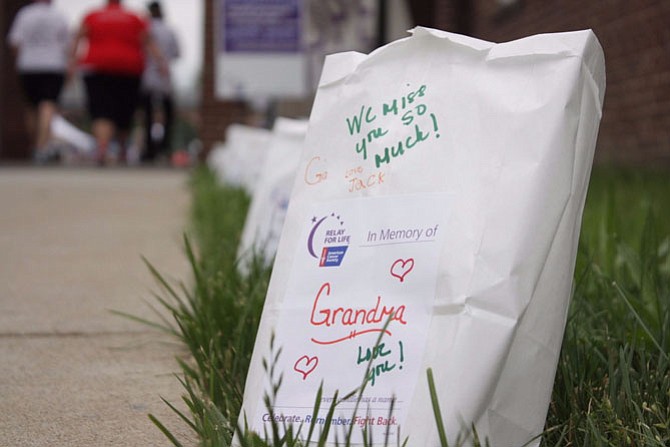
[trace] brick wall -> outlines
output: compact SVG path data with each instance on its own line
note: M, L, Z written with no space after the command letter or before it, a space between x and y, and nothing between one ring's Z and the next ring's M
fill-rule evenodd
M607 68L607 90L596 155L599 160L633 164L661 163L670 166L670 0L519 0L514 2L495 0L434 0L430 2L409 1L416 23L462 33L491 41L502 42L538 33L567 31L589 28L593 29L604 49ZM206 149L210 149L212 142L223 140L225 129L229 123L247 121L249 111L240 103L224 102L214 99L214 57L213 39L207 37L205 41L205 60L203 86L201 135ZM205 15L206 36L212 36L215 0L204 0L208 11Z
M538 33L567 31L590 28L594 30L605 52L607 72L607 90L596 155L599 160L637 164L661 163L670 166L670 1L666 0L532 0L520 0L505 7L498 0L471 0L469 11L458 10L460 1L436 0L435 27L453 31L459 14L466 14L465 19L461 18L461 23L469 23L470 35L495 42L502 42Z
M9 160L26 159L30 157L31 150L29 136L25 124L25 114L23 97L19 88L16 74L14 68L14 59L9 47L6 42L6 37L15 15L19 8L29 2L26 0L1 0L0 5L0 56L0 160Z
M204 150L203 157L211 150L214 143L224 141L226 128L233 123L245 123L249 118L249 111L243 102L235 101L223 101L215 98L215 48L213 36L215 35L216 17L215 9L219 3L217 0L204 0L205 10L204 18L205 22L204 43L204 56L201 107L201 123L199 131Z

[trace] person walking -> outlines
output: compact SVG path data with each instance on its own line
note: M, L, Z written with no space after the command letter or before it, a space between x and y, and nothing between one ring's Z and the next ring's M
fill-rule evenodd
M145 64L145 51L150 52L155 58L162 73L168 70L164 59L148 31L148 24L144 19L122 7L121 0L107 0L106 5L89 13L85 16L75 37L71 52L70 72L73 73L78 64L82 71L88 100L88 111L92 121L92 132L96 140L97 148L97 163L103 166L106 162L110 145L114 138L119 142L118 162L125 163L127 144L138 99L141 79ZM82 58L77 62L77 55L84 42L88 42Z
M26 121L29 132L33 135L33 158L38 164L53 160L58 154L49 148L52 121L58 110L59 99L64 83L67 66L67 52L70 41L70 36L66 19L60 12L53 7L50 0L35 0L19 10L13 22L8 35L9 44L14 49L16 58L16 68L19 76L20 84L29 104L26 116Z
M144 111L145 139L145 146L140 160L147 162L153 161L159 155L169 153L174 117L173 85L170 72L162 72L159 64L152 55L148 56L142 80L142 103ZM153 1L148 4L148 9L151 17L149 32L164 57L168 62L172 62L180 56L180 47L175 32L165 22L161 4L157 1Z

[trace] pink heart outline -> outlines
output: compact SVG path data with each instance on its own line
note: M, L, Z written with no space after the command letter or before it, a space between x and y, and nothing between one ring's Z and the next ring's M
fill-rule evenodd
M414 258L408 258L407 260L397 259L392 265L390 271L391 275L399 279L401 283L404 282L405 276L413 270L414 264Z
M313 372L316 368L318 364L318 356L310 357L306 356L308 355L304 355L298 359L295 363L293 369L297 372L303 375L303 380L306 380L307 376ZM304 363L304 370L302 367L302 363Z

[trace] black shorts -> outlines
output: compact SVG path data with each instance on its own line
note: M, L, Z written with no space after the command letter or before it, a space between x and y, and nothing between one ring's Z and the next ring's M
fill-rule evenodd
M57 102L61 92L64 82L64 77L63 73L53 72L36 72L34 73L21 73L19 76L21 85L25 95L31 105L36 107L40 102L45 101Z
M140 86L140 77L123 75L96 73L91 73L84 76L88 100L88 111L92 120L103 118L112 121L118 129L127 130L131 128L134 113L137 106Z

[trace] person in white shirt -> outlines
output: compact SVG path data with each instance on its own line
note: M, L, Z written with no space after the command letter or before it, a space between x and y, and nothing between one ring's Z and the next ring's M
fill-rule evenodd
M169 71L161 70L155 59L152 55L148 55L142 81L142 100L144 111L145 135L145 146L140 160L147 162L155 160L158 155L169 152L174 116L173 84ZM162 9L159 1L152 1L147 5L151 16L149 33L153 39L165 60L169 63L177 59L180 55L180 47L174 31L164 22Z
M50 137L51 121L57 112L59 96L64 83L67 66L67 57L70 40L70 35L65 17L51 5L51 0L34 0L32 3L20 9L13 22L8 35L9 44L15 50L16 66L21 86L30 105L27 117L27 125L34 137L34 157L37 162L46 161L54 155L49 153L48 145Z

